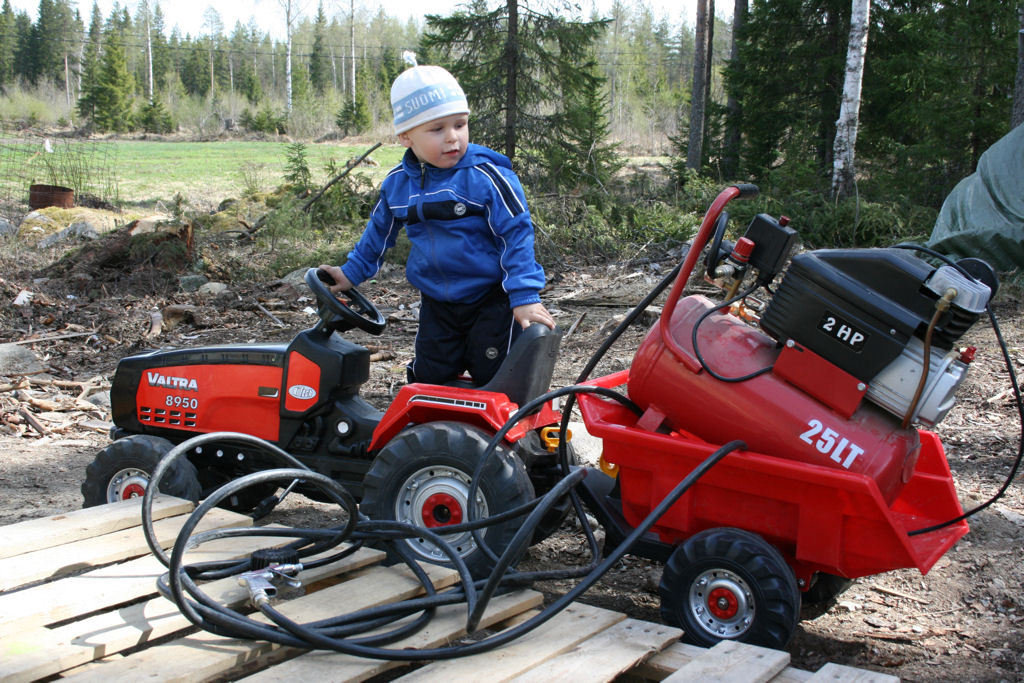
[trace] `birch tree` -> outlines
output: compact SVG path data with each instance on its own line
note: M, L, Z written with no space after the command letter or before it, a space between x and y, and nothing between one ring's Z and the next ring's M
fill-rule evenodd
M854 190L855 169L854 160L860 108L865 56L867 43L871 0L852 0L851 19L842 98L833 149L832 195L839 199L850 196Z
M278 3L285 15L286 47L285 64L286 108L289 115L291 114L293 102L292 93L292 37L294 24L303 11L305 3L300 3L296 0L277 0Z
M215 92L215 53L218 42L223 32L223 24L219 12L212 6L208 6L203 15L203 28L206 29L209 40L208 46L209 58L209 72L210 84L209 93L211 98Z

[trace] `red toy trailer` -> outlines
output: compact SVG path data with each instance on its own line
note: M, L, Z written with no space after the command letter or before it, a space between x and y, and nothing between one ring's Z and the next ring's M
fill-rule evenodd
M798 621L801 601L830 601L856 577L912 566L924 573L968 530L939 437L912 424L934 425L945 417L974 352L958 350L954 344L985 309L996 280L988 268L975 260L935 267L904 249L819 250L794 256L785 277L758 313L743 306L744 297L773 281L796 240L787 220L758 214L737 244L722 246L727 217L722 208L733 198L756 194L756 187L740 186L726 189L708 211L658 320L640 346L629 369L586 383L608 388L625 387L635 410L590 393L577 396L587 431L603 440L602 469L606 474L586 478L584 497L614 538L627 535L691 472L722 445L737 439L745 443L709 470L657 522L633 552L667 562L660 587L663 619L684 628L688 641L707 646L727 637L778 648L786 645ZM703 296L679 297L703 247L710 240L706 272L734 294L755 274L751 288L726 302L713 303Z

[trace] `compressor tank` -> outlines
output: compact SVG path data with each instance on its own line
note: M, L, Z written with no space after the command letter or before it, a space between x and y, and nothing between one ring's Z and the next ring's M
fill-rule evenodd
M628 396L648 413L641 420L650 429L669 427L717 445L741 438L749 451L861 474L873 479L886 503L891 503L911 476L921 446L917 429L901 426L897 418L866 401L858 401L848 410L838 409L819 399L831 389L823 385L820 392L804 390L816 380L828 384L833 374L811 371L802 389L775 370L741 381L722 381L701 367L693 348L692 331L701 316L719 306L701 295L679 299L668 330L679 348L669 349L662 338L662 320L653 326L638 349L629 372ZM730 314L716 310L698 324L697 347L706 367L725 379L744 377L765 368L774 368L782 350L775 340Z

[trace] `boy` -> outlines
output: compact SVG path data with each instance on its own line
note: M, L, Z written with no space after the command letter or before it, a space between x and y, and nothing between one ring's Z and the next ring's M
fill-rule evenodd
M401 163L382 182L380 196L364 232L348 256L345 266L320 266L336 280L331 292L344 291L375 275L387 250L394 246L399 229L405 228L412 247L406 266L407 279L422 293L414 360L408 369L409 381L441 384L454 380L467 369L477 386L487 383L496 372L516 335L535 321L554 329L555 322L538 297L546 277L533 252L533 228L522 187L506 156L468 141L468 103L460 86L450 73L438 66L412 66L396 78L391 91L396 134L407 150Z

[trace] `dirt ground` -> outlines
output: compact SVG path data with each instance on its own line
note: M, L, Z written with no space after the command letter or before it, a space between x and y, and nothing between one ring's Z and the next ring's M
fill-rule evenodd
M142 294L123 283L46 279L46 267L56 254L21 248L9 242L0 245L0 340L33 351L41 366L25 377L17 368L0 372L0 525L79 508L85 467L107 441L109 413L104 400L118 358L150 348L218 343L286 340L315 322L299 289L279 282L229 283L229 293L215 296L170 291ZM1024 681L1024 499L1019 476L1000 501L971 519L971 532L925 576L910 569L859 579L825 615L802 621L789 647L793 666L814 672L828 661L870 669L917 681ZM1022 432L1006 372L991 327L983 320L968 333L965 343L978 347L977 357L955 407L939 428L965 509L988 499L1002 484L1017 453ZM573 330L563 345L554 385L570 385L619 317L641 299L673 264L668 262L566 269L553 273L544 300L563 328ZM385 360L374 363L363 396L383 409L404 379L404 363L410 359L415 326L411 308L418 297L394 268L363 289L390 319L385 334L377 338L353 332L353 340L382 349ZM628 555L584 600L649 620L657 620L660 565ZM580 535L568 524L554 536L529 551L530 567L553 567L580 562L583 547ZM995 309L1015 365L1024 362L1020 299L1004 292ZM645 329L630 329L596 370L596 376L627 367ZM175 326L166 315L159 334L154 334L154 313L174 304L191 308ZM34 294L26 306L13 305L23 290ZM317 506L299 501L311 517L324 513ZM542 585L550 595L566 589L562 584Z

